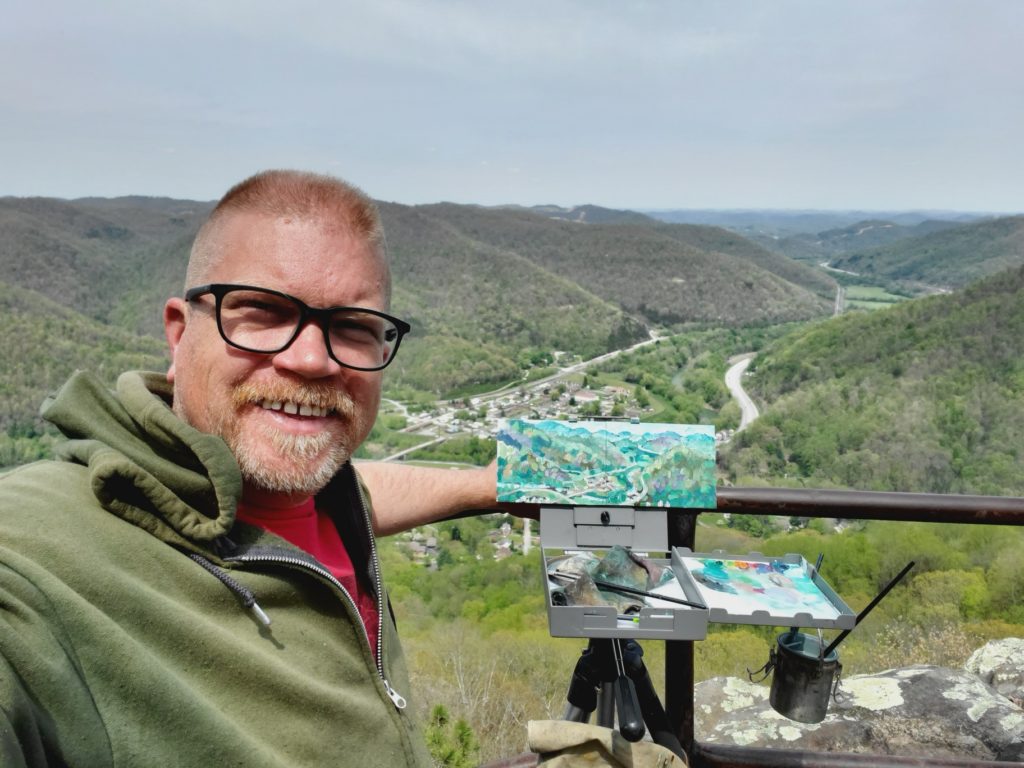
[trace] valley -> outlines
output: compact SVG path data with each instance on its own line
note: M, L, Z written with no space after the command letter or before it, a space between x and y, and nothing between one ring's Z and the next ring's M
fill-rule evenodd
M862 489L1024 495L1024 254L1015 217L935 222L927 217L854 217L825 214L693 216L687 224L603 209L494 209L448 204L410 206L382 203L395 275L393 311L415 327L384 379L386 401L360 457L458 465L487 463L494 457L494 431L498 418L623 418L647 422L715 425L721 485ZM159 319L164 297L180 293L190 240L209 203L157 199L3 200L0 212L0 469L50 457L61 438L37 417L39 403L77 368L91 368L110 386L124 369L167 367ZM417 691L470 725L496 757L517 750L502 738L522 719L557 716L564 702L564 679L580 650L578 642L548 636L541 577L535 535L524 520L499 515L449 521L381 540L381 552ZM708 513L700 514L696 546L705 551L824 554L828 580L854 609L862 607L899 565L916 558L920 568L844 646L850 674L915 663L956 665L988 638L1024 636L1024 532L1015 528L831 521ZM698 679L734 675L763 658L772 628L720 626L695 648ZM650 644L648 664L656 680L665 669L661 644ZM957 273L977 278L956 284L949 258L924 259L927 250L957 254ZM915 265L904 276L894 264L902 254Z

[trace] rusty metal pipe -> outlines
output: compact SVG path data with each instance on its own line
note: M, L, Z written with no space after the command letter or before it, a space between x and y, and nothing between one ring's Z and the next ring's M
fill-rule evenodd
M775 515L832 518L919 521L924 522L1024 525L1024 498L987 496L797 488L754 488L720 487L717 491L717 511L744 514Z
M692 768L862 768L867 765L876 768L903 768L907 766L934 768L962 768L1003 767L1020 764L1013 763L938 757L914 757L872 754L834 753L803 750L786 750L703 744L695 741L691 759Z

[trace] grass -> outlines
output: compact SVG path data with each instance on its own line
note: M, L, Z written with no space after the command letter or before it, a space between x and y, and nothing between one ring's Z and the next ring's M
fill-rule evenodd
M891 293L880 287L876 286L849 286L846 290L846 296L848 301L853 302L865 302L885 304L892 304L903 301L907 298L906 297Z

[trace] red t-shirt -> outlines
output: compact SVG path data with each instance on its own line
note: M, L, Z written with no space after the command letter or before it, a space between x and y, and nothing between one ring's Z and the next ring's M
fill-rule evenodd
M377 605L371 594L362 588L355 575L352 563L339 533L329 516L316 508L314 499L310 498L302 505L289 509L265 508L240 502L237 511L237 519L270 531L315 557L345 588L354 600L366 630L372 652L376 657L379 628Z

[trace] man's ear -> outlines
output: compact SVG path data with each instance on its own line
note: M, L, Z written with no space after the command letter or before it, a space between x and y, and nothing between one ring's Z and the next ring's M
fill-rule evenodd
M187 307L183 298L173 297L166 301L163 318L165 334L169 347L171 362L167 372L167 379L169 383L174 383L176 355L187 324Z

